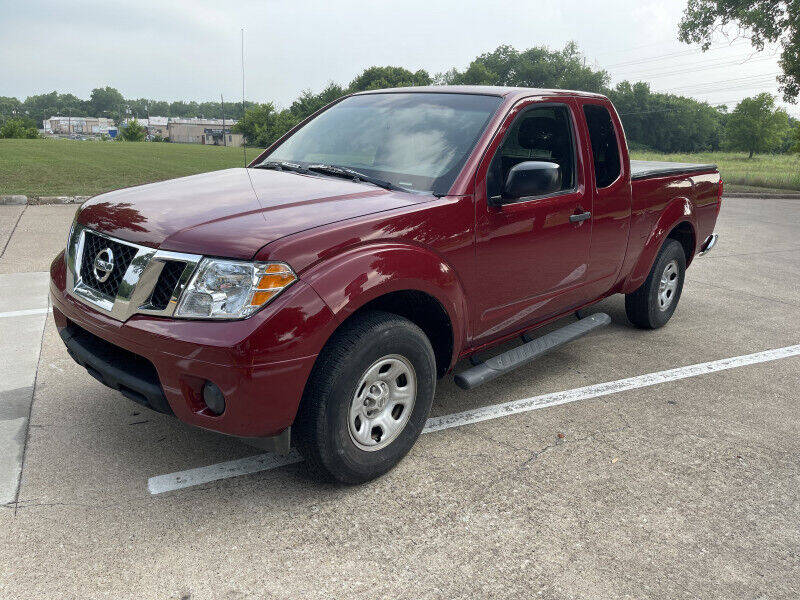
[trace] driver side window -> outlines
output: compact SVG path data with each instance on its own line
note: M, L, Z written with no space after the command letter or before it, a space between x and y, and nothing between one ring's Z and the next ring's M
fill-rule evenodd
M519 115L509 129L503 142L495 154L487 174L487 198L496 199L500 197L503 185L512 167L524 161L544 161L558 164L561 174L561 192L575 188L575 159L573 135L569 111L567 107L549 105L531 108Z

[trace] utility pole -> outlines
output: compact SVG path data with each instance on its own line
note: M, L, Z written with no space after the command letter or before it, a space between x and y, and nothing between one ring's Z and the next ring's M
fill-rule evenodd
M244 27L241 30L241 55L242 77L242 115L241 120L244 121L245 115L245 77L244 54ZM243 138L243 147L244 167L247 168L246 142L246 138Z
M227 144L227 139L225 123L225 116L224 99L221 93L221 98L222 120L222 126L223 144L226 148Z

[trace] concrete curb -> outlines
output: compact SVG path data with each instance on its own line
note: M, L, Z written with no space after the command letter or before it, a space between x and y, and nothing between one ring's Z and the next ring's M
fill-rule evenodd
M0 195L0 205L40 205L63 204L81 204L90 198L90 196L53 196L29 197L22 195Z
M0 205L23 205L28 203L27 197L23 195L0 195Z
M773 199L795 199L800 200L800 193L794 193L790 192L784 193L770 193L748 192L724 192L723 197L736 198L750 198Z

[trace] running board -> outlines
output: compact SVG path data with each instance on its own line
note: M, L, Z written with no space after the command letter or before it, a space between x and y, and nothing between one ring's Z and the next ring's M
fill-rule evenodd
M595 313L536 339L534 339L491 358L455 375L454 379L456 384L463 389L469 390L522 366L544 355L549 352L585 335L596 329L609 325L612 321L607 313Z

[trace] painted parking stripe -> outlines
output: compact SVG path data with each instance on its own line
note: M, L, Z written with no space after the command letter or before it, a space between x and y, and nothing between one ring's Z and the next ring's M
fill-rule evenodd
M549 407L679 380L760 363L773 361L800 355L800 344L751 354L691 365L593 385L508 402L428 419L422 433L429 433ZM284 457L272 454L264 454L150 478L147 487L152 495L212 482L221 479L268 470L299 462L303 458L293 449L290 454Z
M422 433L427 433L544 408L650 386L759 363L767 362L800 355L800 344L747 355L729 358L646 374L629 378L572 389L480 408L468 411L428 419Z
M0 274L0 317L26 317L22 318L0 318L0 505L14 502L17 498L23 466L29 418L48 307L49 274L45 272Z
M268 453L225 462L150 478L148 482L148 489L152 495L198 485L226 478L249 474L272 469L302 461L304 459L293 448L288 455L284 456Z
M0 318L9 318L33 315L43 314L47 313L49 309L45 307L45 308L28 309L22 310L4 312L0 312Z

